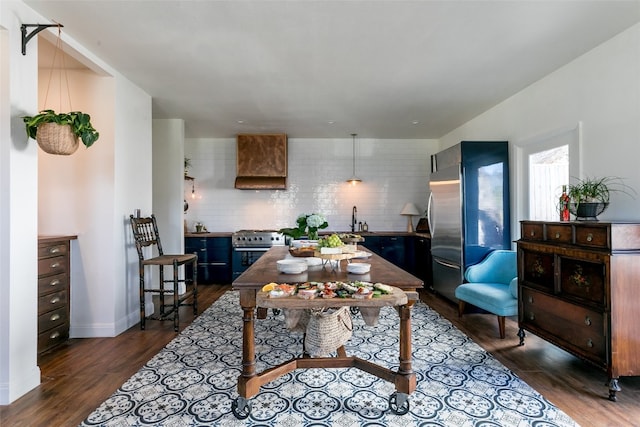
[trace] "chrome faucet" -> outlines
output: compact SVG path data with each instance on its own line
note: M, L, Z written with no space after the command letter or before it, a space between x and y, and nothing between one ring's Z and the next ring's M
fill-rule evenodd
M353 233L356 231L357 217L357 207L355 206L353 206L352 211L351 230L352 234Z

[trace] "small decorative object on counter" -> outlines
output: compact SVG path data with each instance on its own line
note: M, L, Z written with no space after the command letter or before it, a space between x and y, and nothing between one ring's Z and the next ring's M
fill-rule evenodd
M199 233L203 232L204 228L204 226L201 222L197 222L195 225L196 232Z
M362 230L364 232L368 232L369 228L367 222L365 221L363 225Z
M563 184L562 189L562 193L559 199L559 205L560 221L570 221L570 214L569 209L570 199L567 193L567 186Z

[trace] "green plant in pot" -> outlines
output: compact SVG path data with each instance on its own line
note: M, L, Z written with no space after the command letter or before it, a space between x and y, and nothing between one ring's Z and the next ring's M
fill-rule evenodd
M609 204L610 194L617 191L629 194L628 190L632 190L623 183L621 178L615 177L610 177L592 178L588 177L583 179L579 179L574 183L568 185L568 195L570 199L570 210L577 220L597 220L597 216L604 212Z
M53 110L43 110L39 114L32 116L24 116L23 119L26 128L26 132L29 137L35 139L44 151L51 154L61 154L65 155L72 154L78 148L78 139L82 140L83 144L88 148L96 142L99 137L99 134L91 123L89 114L84 113L77 111L66 113L57 113Z

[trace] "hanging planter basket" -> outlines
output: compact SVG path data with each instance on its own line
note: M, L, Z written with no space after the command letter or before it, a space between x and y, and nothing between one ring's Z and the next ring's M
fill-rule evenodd
M25 129L28 137L36 140L38 144L44 152L56 155L71 155L76 151L79 145L79 139L88 148L99 138L99 134L91 123L89 114L78 111L72 111L71 97L66 70L59 25L58 30L58 37L47 88L44 99L44 105L47 105L49 91L53 73L56 68L55 61L57 54L61 52L62 64L61 69L65 78L60 77L60 82L67 81L67 92L70 113L57 113L52 109L45 109L33 116L22 116L25 125ZM59 103L62 104L62 96ZM62 93L62 86L59 91Z
M37 127L36 139L41 149L47 153L58 155L71 155L76 151L79 145L79 139L74 133L70 125L62 125L55 123L42 123Z

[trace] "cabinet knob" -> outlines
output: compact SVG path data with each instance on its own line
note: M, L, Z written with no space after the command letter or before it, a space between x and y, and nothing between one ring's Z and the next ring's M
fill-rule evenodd
M585 325L590 326L592 323L591 318L590 320L589 316L586 316L584 321Z
M52 298L51 297L50 303L53 304L57 304L60 300L61 299L57 296L56 296Z
M555 238L558 239L560 238L560 234L558 231L555 235Z
M208 250L206 248L205 248L198 249L202 252L206 252Z
M536 234L534 230L531 230L530 235L532 237L534 237Z
M59 252L60 252L60 248L58 247L53 247L49 249L49 253L51 254L55 254Z
M57 313L56 313L52 315L51 314L50 319L52 321L56 321L60 319L60 315Z
M590 232L587 236L586 240L589 242L591 242L593 240L593 236Z
M587 346L590 348L592 348L594 345L592 340L590 339L588 339L587 342Z
M55 279L50 281L50 286L54 287L60 285L60 283L61 283L59 279Z
M55 331L51 334L50 334L49 338L52 339L56 339L60 337L60 333L59 331Z
M531 313L529 317L530 320L533 321L535 320L535 314L533 313Z
M50 268L55 269L60 267L60 263L56 262L55 262L51 264L50 263Z
M531 296L528 297L528 302L531 303L533 303L533 297Z

